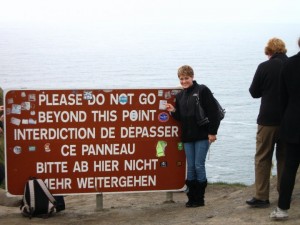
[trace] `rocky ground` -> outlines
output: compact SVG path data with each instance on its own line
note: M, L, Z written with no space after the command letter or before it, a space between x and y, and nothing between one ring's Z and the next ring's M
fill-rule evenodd
M253 225L257 224L261 225L278 224L293 225L300 224L300 177L298 172L298 176L293 196L291 208L289 211L289 219L283 222L273 221L269 219L269 213L275 208L277 203L276 178L272 178L271 183L271 194L270 196L271 206L267 208L253 208L249 207L245 204L245 200L253 196L254 190L254 186L244 187L230 185L210 184L207 189L206 200L206 206L197 208L185 208L186 197L185 193L181 192L173 193L173 203L166 203L166 192L143 193L103 194L103 210L96 210L96 195L65 196L66 206L66 210L58 213L48 219L36 218L29 219L22 216L19 209L16 205L19 199L6 197L4 190L0 191L0 224L12 224L16 225L33 224L49 224L72 225L81 224L92 225L96 224L115 225L140 225L153 224L165 225L169 224L176 225L202 224L213 225L230 225L234 224L245 225Z

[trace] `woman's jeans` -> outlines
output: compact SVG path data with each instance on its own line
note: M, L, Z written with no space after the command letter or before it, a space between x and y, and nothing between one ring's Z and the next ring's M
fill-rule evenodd
M207 180L206 176L205 163L206 158L209 146L209 144L208 140L200 140L198 141L192 142L188 142L184 143L184 147L187 160L187 180L196 180L200 182L206 182Z

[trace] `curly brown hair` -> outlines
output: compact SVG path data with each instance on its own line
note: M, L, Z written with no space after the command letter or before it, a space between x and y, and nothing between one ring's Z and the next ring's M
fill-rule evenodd
M264 50L266 55L272 55L276 53L284 53L284 55L287 51L286 46L285 48L285 44L281 39L275 38L273 38L269 40L266 47L265 46L265 50Z
M191 66L187 65L182 65L184 66L179 67L177 75L179 76L177 77L184 76L194 77L194 72Z

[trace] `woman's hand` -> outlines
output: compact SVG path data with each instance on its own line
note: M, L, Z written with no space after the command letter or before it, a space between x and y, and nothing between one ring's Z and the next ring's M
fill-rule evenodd
M216 135L212 135L210 134L209 133L208 138L209 143L212 143L217 140L217 139Z
M176 110L174 106L172 104L166 103L165 107L166 105L166 110L170 112L175 112Z

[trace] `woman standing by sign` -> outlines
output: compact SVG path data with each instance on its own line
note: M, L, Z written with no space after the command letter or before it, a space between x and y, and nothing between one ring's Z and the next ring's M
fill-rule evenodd
M187 177L186 184L188 187L188 202L186 203L186 207L195 207L204 206L204 196L207 183L205 164L206 157L210 144L215 141L220 122L218 111L218 107L215 101L212 93L209 88L204 85L199 85L194 79L194 71L189 65L183 65L178 70L178 77L183 90L176 95L176 103L175 107L171 104L166 104L167 109L175 119L181 121L182 133L182 142L184 143L184 147L187 160ZM207 118L207 123L202 124L198 124L197 107L197 102L199 102L203 109Z

